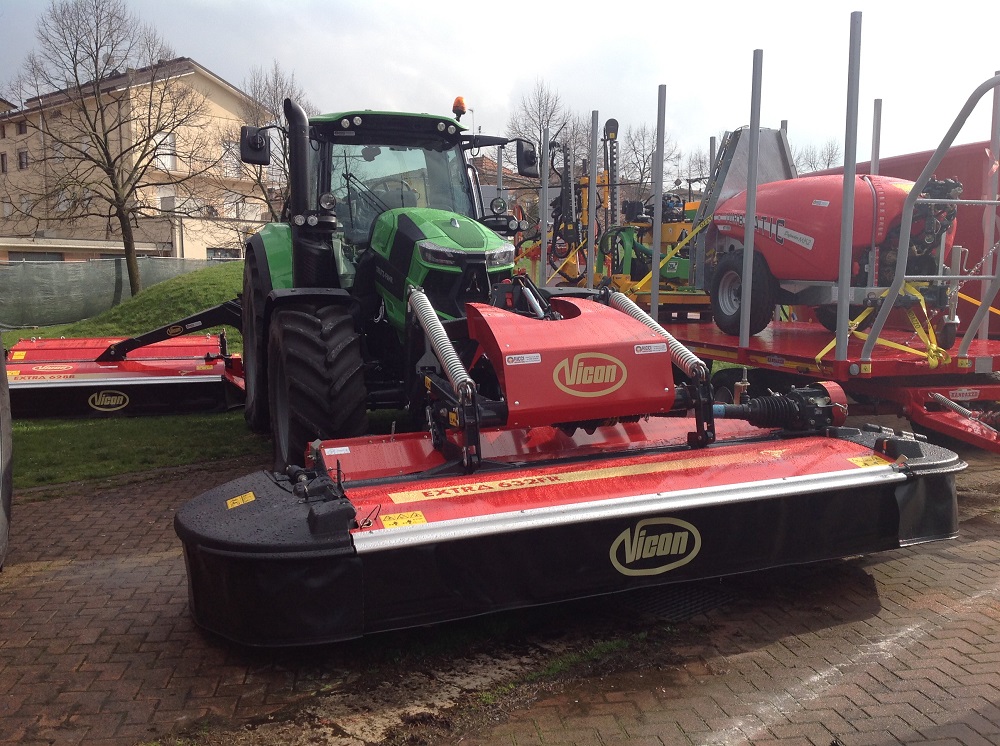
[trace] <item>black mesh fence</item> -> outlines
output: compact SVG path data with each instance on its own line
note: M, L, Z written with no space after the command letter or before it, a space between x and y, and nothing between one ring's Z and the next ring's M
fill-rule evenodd
M127 271L124 258L70 262L0 262L0 328L11 329L69 323L94 316L131 297ZM138 261L143 288L175 276L214 265L213 261L169 258L140 257Z

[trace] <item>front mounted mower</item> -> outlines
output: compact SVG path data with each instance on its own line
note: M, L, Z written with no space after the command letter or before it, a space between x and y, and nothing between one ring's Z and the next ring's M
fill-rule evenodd
M951 537L958 531L954 476L964 465L953 453L891 430L845 428L846 398L836 384L820 384L727 404L713 403L706 367L621 293L577 291L567 295L536 289L523 277L495 286L489 303L470 303L461 322L441 322L419 288L409 293L410 317L428 352L417 361L426 394L427 431L314 441L301 467L248 475L205 493L178 510L174 525L184 546L192 614L204 628L245 645L275 646L314 644L503 610L648 586L837 558Z

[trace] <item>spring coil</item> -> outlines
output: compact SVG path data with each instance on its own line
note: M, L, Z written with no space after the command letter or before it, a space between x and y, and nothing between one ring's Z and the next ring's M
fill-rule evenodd
M455 394L465 401L474 389L474 385L431 304L422 290L418 288L411 288L408 298L408 304L426 335L436 357L442 364Z
M608 301L611 306L629 315L666 339L672 362L693 380L700 381L707 380L709 372L706 364L671 335L660 325L629 298L619 291L615 291L610 296Z

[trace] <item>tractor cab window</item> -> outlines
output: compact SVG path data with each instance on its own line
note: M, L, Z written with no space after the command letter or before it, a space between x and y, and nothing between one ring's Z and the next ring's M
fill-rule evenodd
M329 147L329 189L337 199L336 209L338 221L349 243L356 245L367 242L374 219L385 210L409 207L427 207L446 210L475 217L475 209L461 154L457 149L431 146L348 143L334 142Z

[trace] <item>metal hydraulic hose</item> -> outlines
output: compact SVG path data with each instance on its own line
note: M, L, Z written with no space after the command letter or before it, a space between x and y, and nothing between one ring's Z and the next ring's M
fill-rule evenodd
M693 380L698 381L708 380L709 370L707 365L671 335L649 315L623 293L617 291L610 294L608 304L641 322L666 340L672 361L681 370Z
M474 390L474 382L468 374L426 294L420 288L411 288L408 297L408 304L428 339L434 354L441 363L456 395L466 402Z

